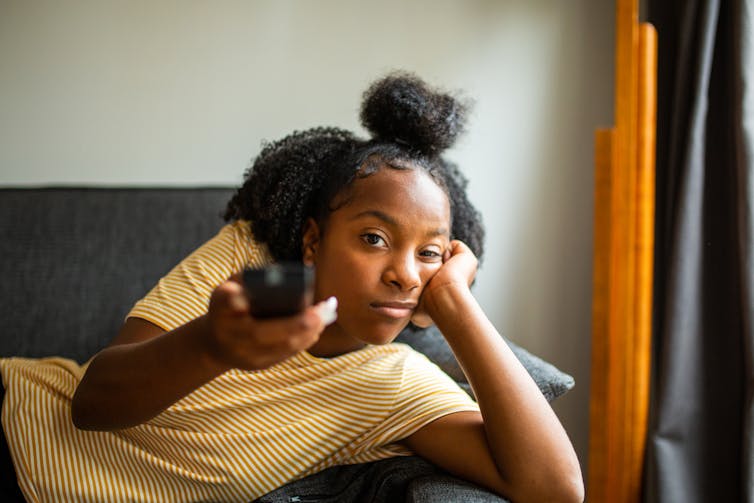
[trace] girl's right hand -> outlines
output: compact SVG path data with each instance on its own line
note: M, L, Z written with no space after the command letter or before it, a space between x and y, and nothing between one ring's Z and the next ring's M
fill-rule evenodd
M249 312L249 302L240 283L232 279L220 285L213 291L206 317L206 346L208 354L219 366L229 369L256 370L267 368L288 358L310 347L317 342L324 328L336 319L337 300L333 297L316 305L308 307L300 313L289 317L270 319L254 319Z

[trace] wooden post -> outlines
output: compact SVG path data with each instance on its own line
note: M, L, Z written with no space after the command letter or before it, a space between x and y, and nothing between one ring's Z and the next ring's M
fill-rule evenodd
M590 414L590 440L587 500L591 502L635 502L639 500L646 439L651 349L652 278L654 215L654 169L657 37L653 27L648 24L638 24L638 0L617 0L616 19L615 128L597 131L595 138L595 200L592 362Z

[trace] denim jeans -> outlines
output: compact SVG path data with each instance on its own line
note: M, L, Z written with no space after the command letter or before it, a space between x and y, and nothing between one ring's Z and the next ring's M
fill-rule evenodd
M337 466L288 484L271 492L255 501L258 503L390 503L432 503L436 502L451 503L504 503L508 501L492 493L449 475L422 458L412 457L397 457L365 464Z

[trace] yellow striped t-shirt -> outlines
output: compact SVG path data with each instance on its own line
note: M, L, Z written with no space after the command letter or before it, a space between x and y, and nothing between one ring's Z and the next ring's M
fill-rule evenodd
M13 358L0 360L0 368L6 393L1 417L22 491L29 501L217 501L221 502L250 501L286 483L334 465L365 462L411 453L397 442L432 421L449 413L479 409L477 405L446 375L422 355L401 344L374 346L326 360L304 352L262 371L230 370L194 391L151 420L139 426L112 432L78 431L71 422L70 402L86 367L62 358L29 359ZM248 263L262 264L270 259L264 250L254 244L247 224L238 222L224 227L219 234L178 265L132 310L129 316L138 316L170 330L205 312L211 289Z

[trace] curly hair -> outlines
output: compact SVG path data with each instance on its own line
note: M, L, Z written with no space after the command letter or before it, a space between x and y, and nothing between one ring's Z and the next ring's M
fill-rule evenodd
M456 165L441 157L442 152L451 146L463 131L469 104L461 99L433 89L414 75L402 72L391 74L373 83L364 93L360 117L363 125L373 136L367 140L360 139L348 131L336 128L321 127L295 132L280 140L265 145L245 175L245 181L228 203L224 216L225 220L249 220L255 239L266 245L275 260L302 261L301 239L305 223L311 217L324 228L337 196L357 179L368 176L385 166L395 169L424 169L448 195L451 213L451 239L459 239L467 244L481 261L483 253L484 229L480 214L466 196L467 181Z

